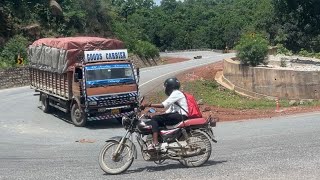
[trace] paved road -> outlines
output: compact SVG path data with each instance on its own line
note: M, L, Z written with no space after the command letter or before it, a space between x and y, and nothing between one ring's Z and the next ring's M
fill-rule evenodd
M37 96L33 96L33 92L27 88L12 89L0 91L0 133L0 179L37 179L41 180L46 179L50 180L59 179L139 179L260 179L320 179L320 128L319 113L307 114L287 117L223 123L219 123L215 130L219 143L214 146L213 155L205 166L197 168L185 168L173 160L161 166L157 166L151 162L144 162L140 155L128 171L124 174L115 176L105 175L98 165L98 154L105 140L114 135L121 135L125 131L114 122L92 124L86 128L77 128L61 119L67 118L60 113L53 115L44 114L38 107ZM141 85L157 77L156 72L163 67L158 67L146 75L151 68L142 70ZM75 141L86 138L95 142L92 143L80 143ZM213 54L212 59L208 57L207 61L219 59L219 54ZM181 68L184 62L176 67L169 65L176 69ZM142 88L150 87L150 84Z
M182 57L192 59L189 61L183 62L152 67L142 69L141 74L141 81L140 85L142 94L145 94L151 91L155 88L159 86L159 85L162 86L163 84L164 79L171 77L193 67L202 66L213 63L228 57L232 57L236 54L231 53L229 54L224 54L216 53L209 51L195 51L194 52L190 52L168 53L163 53L159 54L162 56L173 57ZM202 59L193 59L193 57L198 56L198 55L202 55Z

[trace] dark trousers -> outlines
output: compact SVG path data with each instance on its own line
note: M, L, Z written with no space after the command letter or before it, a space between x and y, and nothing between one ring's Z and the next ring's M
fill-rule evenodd
M152 125L152 132L159 132L159 127L165 127L167 125L175 125L181 122L182 121L187 119L187 116L179 114L180 113L165 113L167 114L156 115L152 117L150 122L148 124Z

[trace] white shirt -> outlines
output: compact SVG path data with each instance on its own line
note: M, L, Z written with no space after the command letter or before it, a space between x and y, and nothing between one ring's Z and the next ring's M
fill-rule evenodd
M188 107L186 98L182 92L178 90L173 90L173 91L169 97L163 102L162 103L163 107L167 109L166 112L167 113L172 113L177 112L183 115L186 115L187 117L187 113L178 106L174 104L176 102L184 109L188 112Z

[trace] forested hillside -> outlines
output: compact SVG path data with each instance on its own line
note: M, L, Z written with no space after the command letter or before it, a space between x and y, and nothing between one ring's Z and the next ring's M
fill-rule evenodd
M206 48L222 49L226 47L233 48L237 43L242 34L254 33L263 35L268 41L270 45L282 44L291 51L298 52L302 49L311 52L320 52L320 3L315 0L195 0L178 1L174 0L162 0L160 5L156 6L153 0L32 0L0 0L0 42L1 62L2 66L14 64L12 52L17 53L29 43L36 39L44 37L85 36L115 37L124 41L129 51L149 59L157 55L158 51L183 49ZM22 51L22 56L27 56Z

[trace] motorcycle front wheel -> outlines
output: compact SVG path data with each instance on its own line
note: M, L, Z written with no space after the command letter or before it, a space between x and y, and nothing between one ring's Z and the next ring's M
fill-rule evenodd
M206 162L207 162L211 155L212 148L210 140L203 132L197 131L190 131L192 132L188 133L189 137L189 139L187 140L189 148L188 152L192 153L196 152L195 155L191 156L186 156L179 160L179 162L183 165L187 167L197 167L202 165Z
M113 142L108 142L102 149L99 156L99 164L102 170L107 173L110 174L119 174L127 170L131 165L134 159L134 157L132 149L128 144L123 144L117 156L115 152L119 144L119 142L115 141L111 141Z

